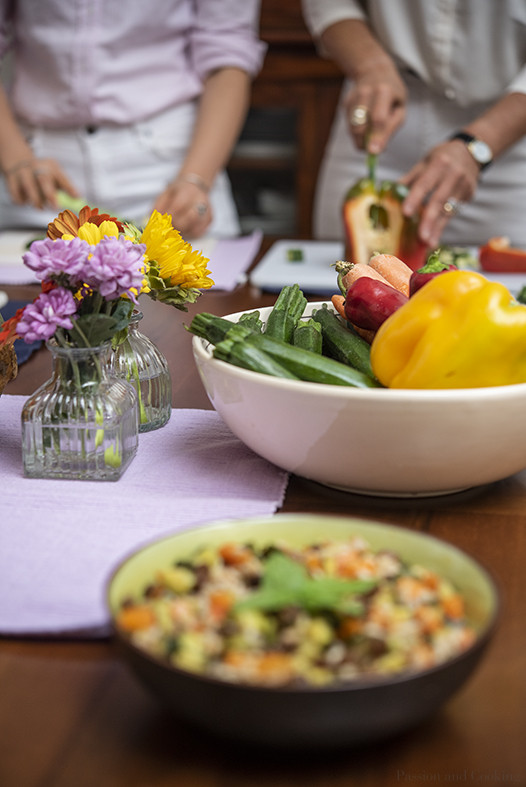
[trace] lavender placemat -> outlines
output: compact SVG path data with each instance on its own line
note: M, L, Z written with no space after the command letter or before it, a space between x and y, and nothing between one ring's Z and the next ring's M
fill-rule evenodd
M220 239L204 238L200 244L199 239L192 241L193 248L199 250L210 259L211 277L214 281L214 289L232 291L241 282L259 250L262 238L262 232L257 230L249 235L228 239ZM0 232L0 284L9 285L20 285L37 283L34 272L25 266L22 259L27 243L36 235L26 232Z
M171 419L163 429L140 435L138 454L119 482L62 481L24 478L22 469L20 414L25 397L4 394L0 399L0 489L2 514L0 518L0 635L105 636L108 631L104 595L107 579L119 560L140 545L177 530L213 520L273 514L282 503L289 475L256 455L233 435L215 411L197 410L173 410Z

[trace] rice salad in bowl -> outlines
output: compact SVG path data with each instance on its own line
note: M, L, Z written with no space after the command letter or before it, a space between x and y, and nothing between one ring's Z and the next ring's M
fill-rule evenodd
M450 582L422 565L405 563L399 555L386 550L375 552L361 536L354 536L343 542L325 541L296 549L281 541L260 550L249 544L230 542L198 550L190 559L176 561L173 566L159 570L139 600L125 599L115 622L136 646L178 668L232 682L269 686L298 685L322 686L363 677L383 676L432 667L466 650L474 641L476 633L466 618L463 598Z
M471 676L493 635L499 612L499 594L491 577L477 561L453 545L425 533L395 525L336 515L278 513L270 516L212 522L179 531L138 548L116 567L108 581L107 601L116 647L143 685L166 707L182 720L221 737L254 744L285 748L355 745L394 735L417 724L444 704Z

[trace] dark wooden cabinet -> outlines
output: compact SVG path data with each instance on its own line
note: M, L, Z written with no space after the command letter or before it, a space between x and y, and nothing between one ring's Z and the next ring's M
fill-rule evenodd
M259 224L266 233L298 238L312 237L312 210L318 170L333 119L343 77L335 65L319 56L302 17L300 0L262 0L260 34L268 47L264 65L253 85L251 109L245 128L228 167L244 228L248 230Z

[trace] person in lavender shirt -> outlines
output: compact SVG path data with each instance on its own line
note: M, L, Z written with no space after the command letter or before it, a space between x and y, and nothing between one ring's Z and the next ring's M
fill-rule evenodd
M173 215L174 224L186 238L197 238L205 233L219 237L238 235L239 223L225 168L248 111L251 79L260 71L266 47L258 38L259 0L158 0L152 4L139 0L95 2L91 0L0 0L0 57L8 62L4 87L0 86L0 229L42 228L57 215L57 191L141 225L154 209Z

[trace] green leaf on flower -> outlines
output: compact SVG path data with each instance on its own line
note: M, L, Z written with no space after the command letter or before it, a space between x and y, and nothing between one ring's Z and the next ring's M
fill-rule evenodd
M123 224L124 232L124 236L131 238L134 243L140 243L143 230L139 228L135 225L130 222L126 222Z
M126 331L128 327L134 306L133 302L125 298L120 298L113 309L111 315L116 320L115 332Z
M76 334L82 338L79 343L81 346L87 341L90 346L96 346L113 339L115 334L122 332L126 335L133 307L133 303L129 300L124 298L117 301L111 313L85 311L80 313L70 333L73 338Z
M364 607L357 597L376 587L376 580L346 580L331 576L313 578L308 573L305 567L283 553L273 552L265 563L261 587L248 598L241 601L235 606L235 610L248 609L271 610L276 611L292 605L300 607L310 612L334 610L347 614L359 615Z
M97 346L111 339L116 329L117 322L113 316L100 313L94 314L86 314L80 315L74 323L74 327L70 332L72 337L77 330L80 335L85 337L90 346ZM80 341L80 346L84 345L84 341Z
M170 287L165 285L162 287L152 287L147 295L153 300L168 304L184 311L188 311L187 304L196 302L197 298L201 295L201 290L194 288L184 288L177 285Z
M185 288L180 285L171 285L168 280L161 277L158 263L152 259L149 265L149 269L146 277L150 290L147 294L153 300L168 304L184 311L188 311L187 304L196 302L201 293L201 289L189 287Z

